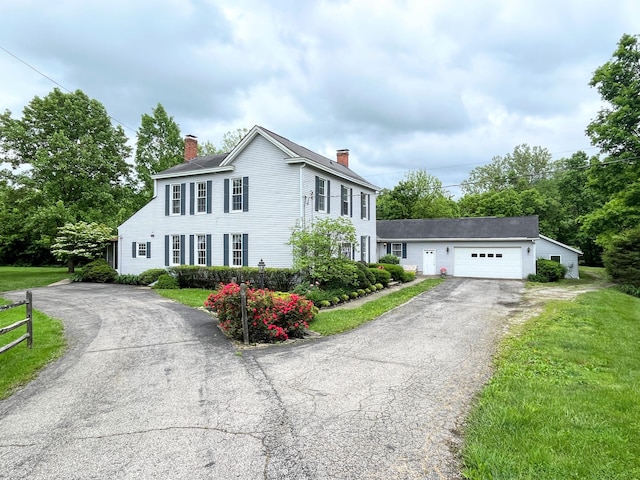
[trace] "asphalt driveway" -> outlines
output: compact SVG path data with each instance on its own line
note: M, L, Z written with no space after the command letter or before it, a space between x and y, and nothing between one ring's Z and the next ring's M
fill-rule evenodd
M490 375L491 357L512 309L520 300L524 285L517 281L451 279L353 332L297 344L236 352L206 313L161 298L149 289L115 285L73 284L34 290L34 307L63 320L70 343L69 354L43 371L38 379L0 404L0 478L71 479L167 478L178 479L458 479L455 449L460 441L458 430L473 396ZM4 297L20 299L21 293Z

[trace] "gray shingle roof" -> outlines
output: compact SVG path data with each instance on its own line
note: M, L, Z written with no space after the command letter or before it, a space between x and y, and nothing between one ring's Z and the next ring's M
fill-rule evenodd
M186 162L184 162L158 173L162 174L190 172L195 172L199 170L213 168L219 166L229 154L226 153L222 154L200 156Z
M369 186L373 189L379 189L362 177L357 174L349 168L335 161L316 153L281 136L263 127L257 126L255 128L259 129L299 157L307 159L327 169L345 177L354 179ZM224 153L226 154L201 156L180 164L158 173L158 175L196 173L200 170L218 167L230 153Z
M397 239L503 239L514 238L539 238L539 232L538 216L524 216L522 217L486 217L464 218L381 220L377 220L377 237L384 240Z

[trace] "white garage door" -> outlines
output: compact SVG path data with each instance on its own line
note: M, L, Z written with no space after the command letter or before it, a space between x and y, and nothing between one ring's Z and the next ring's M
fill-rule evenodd
M459 277L493 278L522 279L522 256L520 247L497 247L493 248L485 247L454 247L454 276Z

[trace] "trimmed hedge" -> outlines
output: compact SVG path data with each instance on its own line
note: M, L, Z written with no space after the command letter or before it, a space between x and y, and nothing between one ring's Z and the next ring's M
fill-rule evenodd
M117 276L117 272L109 265L105 259L97 259L87 264L82 268L82 272L81 274L83 282L106 283L112 283Z
M393 280L405 283L411 281L415 279L415 273L405 271L403 267L399 265L392 264L378 263L373 263L369 265L371 269L372 268L382 267L390 273Z
M387 287L391 279L391 273L387 270L383 268L379 268L369 268L375 278L375 283L383 285L383 287Z
M198 288L216 290L220 284L231 284L235 278L236 283L248 283L260 287L260 275L258 267L246 267L236 268L215 266L211 267L191 266L177 266L168 268L168 273L175 277L180 288ZM291 269L266 268L264 274L264 288L276 291L291 291L299 281L300 273Z

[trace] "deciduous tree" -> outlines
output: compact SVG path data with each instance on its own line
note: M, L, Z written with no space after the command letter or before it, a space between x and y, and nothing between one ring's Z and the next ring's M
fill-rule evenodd
M67 262L70 273L73 273L75 264L79 260L92 260L97 258L103 253L105 246L113 236L111 228L103 224L93 223L79 222L74 224L68 223L62 226L59 230L51 249L54 256L59 259Z

